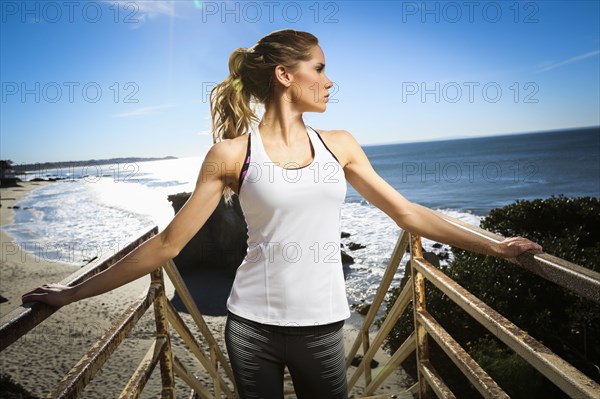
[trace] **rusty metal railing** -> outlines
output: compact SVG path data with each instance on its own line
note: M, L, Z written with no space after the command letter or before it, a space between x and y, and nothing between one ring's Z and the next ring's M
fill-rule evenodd
M509 398L502 389L426 310L425 281L429 281L478 322L568 395L574 398L600 398L600 385L588 377L470 293L423 258L420 237L402 231L398 240L377 292L359 334L347 355L346 366L348 370L361 345L364 353L362 360L349 379L349 389L353 388L362 375L366 384L362 398L377 398L373 394L397 367L414 352L417 360L418 382L405 391L422 398L429 398L433 392L438 398L455 398L429 360L428 342L431 338L435 341L484 398ZM600 274L547 254L525 253L510 261L585 298L600 303ZM377 375L372 376L369 365L375 354L381 347L395 324L412 301L415 330L392 355ZM374 338L370 342L369 331L397 271L401 260L409 244L411 251L405 270L407 281ZM492 241L500 242L503 238L485 230L470 225L441 213L435 213L459 227Z
M415 351L419 381L405 391L395 393L400 397L409 392L422 398L428 397L432 392L440 398L454 398L452 393L429 360L428 341L434 339L479 392L486 398L508 397L498 385L439 324L427 311L424 284L428 280L493 334L571 397L578 398L600 398L600 386L470 293L424 259L421 250L420 237L401 232L375 297L361 329L346 359L347 369L362 345L363 358L349 379L349 389L353 388L360 377L364 376L365 386L363 398L383 398L395 394L373 395L397 367ZM225 380L219 370L219 365L228 380L233 381L232 370L196 306L174 263L170 261L153 272L150 286L119 318L68 373L48 397L53 398L77 398L85 387L149 307L153 304L157 331L156 338L123 390L121 397L137 398L156 366L160 365L162 380L162 398L175 397L174 376L178 376L202 398L238 398L237 392ZM530 254L526 253L510 261L581 296L600 303L600 274L547 254ZM0 352L26 334L57 310L39 302L18 307L0 320ZM369 365L397 321L412 301L415 330L391 356L378 374L372 376ZM410 260L406 266L407 282L372 340L369 332L409 244L411 249ZM176 331L213 380L212 392L187 370L173 352L170 340L169 325ZM66 285L75 285L108 268L140 244L158 232L154 227L114 255L85 267L60 282ZM165 295L162 269L164 268L209 347L209 354L205 353L191 331ZM455 225L493 241L501 241L501 237L467 224L443 214L437 214Z
M119 317L108 330L64 377L47 397L52 398L76 398L80 396L87 385L136 324L150 306L153 305L157 332L155 339L122 391L120 398L138 398L156 366L160 365L162 384L161 398L175 398L175 375L181 378L200 398L211 399L224 397L237 399L238 395L223 378L219 372L219 364L224 370L226 377L233 382L233 373L228 362L196 306L173 261L169 261L151 273L151 285ZM0 352L22 337L55 312L57 308L40 303L31 303L19 307L0 319ZM136 247L157 233L158 229L154 227L115 254L97 262L88 265L64 279L61 284L73 286L108 268ZM185 368L180 360L173 353L169 329L169 324L178 332L187 346L213 380L213 392ZM191 331L166 296L162 269L165 270L209 347L210 355L205 353Z

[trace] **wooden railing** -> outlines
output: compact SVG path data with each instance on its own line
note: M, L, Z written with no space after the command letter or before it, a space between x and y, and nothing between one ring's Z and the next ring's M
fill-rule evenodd
M86 386L137 323L149 307L153 304L156 324L156 337L121 393L120 398L138 398L157 364L160 364L162 383L161 398L176 398L174 375L182 379L200 398L239 398L233 387L233 373L227 360L205 322L173 262L169 262L151 273L151 283L147 290L131 304L67 374L47 397L52 398L76 398L81 396ZM23 336L54 313L58 309L41 303L32 303L18 307L0 320L0 352ZM158 228L154 227L114 255L86 266L59 283L66 285L73 286L108 268L136 247L157 233ZM213 386L212 391L186 369L180 360L173 354L169 325L175 329L207 373L212 378ZM162 270L165 270L208 346L211 353L206 354L186 324L165 295L165 287ZM223 369L225 376L230 382L226 382L219 370L219 366Z
M429 281L489 331L572 398L600 399L600 386L560 357L477 298L423 258L421 238L403 231L398 240L375 297L361 329L345 360L348 370L361 345L364 353L362 360L349 379L349 388L353 388L362 375L365 382L364 397L374 398L383 396L371 396L398 366L415 351L417 360L418 382L406 390L420 398L429 398L433 392L438 398L451 398L455 397L431 363L429 356L428 341L433 339L484 398L506 398L510 397L500 387L426 310L425 280ZM550 255L525 253L510 261L583 297L600 303L600 274ZM412 300L415 330L395 352L377 375L372 376L369 365L400 317L406 310ZM374 338L370 342L369 331L383 302L408 245L410 245L410 259L405 268L408 279ZM492 233L472 226L441 213L436 213L453 224L489 240L499 242L503 238Z
M364 377L363 398L380 398L405 397L409 393L427 399L432 393L441 398L455 398L429 360L428 341L434 339L471 383L486 398L508 398L503 390L444 329L426 310L425 280L429 281L486 328L572 398L600 398L600 386L470 293L424 259L421 250L420 237L403 232L398 239L372 304L354 344L347 353L346 366L350 372L349 389L353 389L360 378ZM211 333L173 262L170 261L153 272L150 286L118 319L111 327L64 377L47 398L75 398L81 395L85 387L149 307L154 304L156 327L156 338L121 393L122 398L138 398L156 365L160 364L163 398L175 398L174 375L179 376L200 398L237 398L230 365ZM525 253L510 261L581 296L600 303L600 274L547 254L534 254ZM42 303L33 303L18 307L0 320L0 352L26 334L57 310ZM376 353L382 346L393 327L412 301L415 330L391 356L378 374L372 375L370 364ZM140 244L158 232L154 227L114 255L86 266L63 280L61 284L73 286L108 268ZM417 361L418 382L404 391L373 395L399 365L414 353ZM369 331L384 300L409 244L410 259L405 268L408 279L384 321L372 340ZM213 381L212 389L206 386L186 369L173 353L169 325L177 332ZM165 270L209 348L210 353L206 354L191 331L165 295L162 269ZM501 237L440 213L439 215L455 225L493 241L502 241ZM352 371L351 363L362 346L362 362Z

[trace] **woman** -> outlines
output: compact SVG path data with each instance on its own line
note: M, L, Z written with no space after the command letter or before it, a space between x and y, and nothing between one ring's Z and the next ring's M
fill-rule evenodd
M424 208L408 201L375 172L361 147L350 133L342 130L318 131L306 126L302 118L303 112L324 112L332 83L325 74L325 59L316 37L308 33L287 29L273 32L260 40L252 48L235 50L229 60L230 76L211 91L211 112L216 143L210 148L203 162L193 194L165 230L142 244L114 266L74 287L47 284L24 295L23 302L40 301L59 306L104 293L149 273L177 255L203 225L224 195L228 203L236 193L248 225L248 252L237 272L228 303L229 313L224 336L241 398L283 398L283 367L288 366L298 398L347 398L342 329L344 321L350 314L346 298L340 253L340 208L345 198L347 181L368 201L386 213L403 229L446 244L499 257L512 258L527 250L540 251L539 245L521 237L509 238L497 245L456 227ZM260 122L250 107L251 99L266 106Z

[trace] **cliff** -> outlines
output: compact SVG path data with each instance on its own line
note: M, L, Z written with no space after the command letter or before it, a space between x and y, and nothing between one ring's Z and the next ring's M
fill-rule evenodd
M201 270L222 270L233 279L236 269L241 263L246 253L247 247L247 226L240 206L238 196L233 196L233 206L226 206L222 197L216 209L199 231L174 260L181 274ZM192 193L179 193L168 196L176 214L189 198Z

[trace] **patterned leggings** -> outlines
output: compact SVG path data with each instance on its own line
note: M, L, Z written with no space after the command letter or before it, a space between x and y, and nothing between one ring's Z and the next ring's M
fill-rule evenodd
M299 327L287 327L261 324L229 313L225 329L225 340L237 388L241 399L283 399L284 366L288 367L298 399L348 399L343 338L343 321L321 326Z

